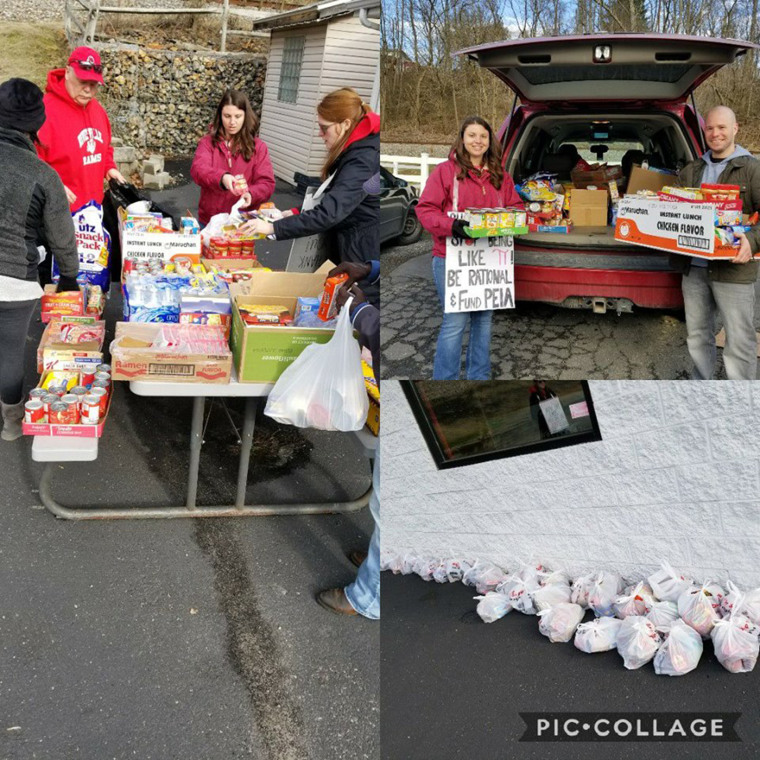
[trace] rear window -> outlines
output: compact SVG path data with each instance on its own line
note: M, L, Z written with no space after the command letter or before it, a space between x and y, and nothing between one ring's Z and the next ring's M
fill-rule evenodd
M520 70L520 74L531 84L535 85L550 84L560 82L570 82L583 81L591 83L598 80L613 81L621 80L626 81L634 80L638 81L661 82L672 84L677 82L688 73L693 65L663 65L653 66L649 64L638 66L633 65L617 66L609 64L602 65L596 64L587 66L557 67L558 66L534 67L523 66Z

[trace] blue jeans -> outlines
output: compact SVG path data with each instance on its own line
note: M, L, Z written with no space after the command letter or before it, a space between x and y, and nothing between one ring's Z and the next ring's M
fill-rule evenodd
M693 379L700 380L713 379L716 361L715 326L716 311L720 311L725 329L726 339L723 357L728 380L755 380L757 368L757 340L754 322L755 283L716 282L709 279L706 267L692 266L688 274L683 276L682 285L686 318L688 350L694 364Z
M373 471L373 492L371 496L369 505L375 524L370 543L367 557L360 567L355 581L345 588L345 594L350 604L359 614L370 619L380 619L380 527L379 523L380 513L379 491L380 483L379 448L378 448Z
M468 324L471 325L465 363L466 380L489 380L491 375L490 347L491 335L492 311L445 313L445 258L433 256L432 266L434 280L441 304L444 308L443 320L438 337L433 369L433 380L447 380L458 379L460 374L463 336Z

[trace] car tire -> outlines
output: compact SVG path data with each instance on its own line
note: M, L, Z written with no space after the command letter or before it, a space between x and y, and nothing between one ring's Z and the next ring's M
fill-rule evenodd
M414 211L414 209L410 208L407 215L402 233L397 239L397 244L402 245L409 245L418 241L422 234L423 228Z

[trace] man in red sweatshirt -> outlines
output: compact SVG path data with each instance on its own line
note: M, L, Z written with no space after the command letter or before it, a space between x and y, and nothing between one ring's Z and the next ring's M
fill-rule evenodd
M122 183L127 182L117 168L113 158L113 148L111 144L111 127L107 114L95 97L103 81L101 60L97 51L88 47L78 47L72 52L64 69L56 69L49 72L44 102L47 119L39 133L38 155L56 171L64 184L71 209L75 210L92 200L102 205L104 194L104 180L113 178Z

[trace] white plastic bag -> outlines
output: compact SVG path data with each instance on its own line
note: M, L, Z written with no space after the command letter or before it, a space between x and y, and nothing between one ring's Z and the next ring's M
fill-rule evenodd
M605 616L586 623L581 623L577 629L574 640L575 647L584 652L589 653L608 651L616 648L618 633L623 621L619 619Z
M614 604L614 608L616 616L622 619L634 615L645 616L651 609L655 602L651 588L642 581L637 584L626 589L623 595L619 596Z
M490 591L494 591L505 579L505 573L495 565L489 562L476 562L469 570L464 573L462 581L467 585L474 586L479 594L485 594Z
M666 562L662 562L660 570L649 576L648 580L655 597L659 600L671 601L676 602L683 591L692 586L692 580L684 577L676 572L671 565Z
M334 335L327 344L310 344L282 374L270 393L264 413L281 423L303 428L314 428L323 430L346 431L360 430L366 422L369 405L369 398L365 387L360 358L361 353L359 345L353 337L350 323L349 310L351 302L350 297L340 313Z
M679 596L677 604L680 617L704 638L708 638L714 625L721 617L720 613L721 605L724 595L723 590L715 584L707 582L701 586L688 589Z
M541 587L533 593L533 603L537 611L547 609L560 603L571 603L571 590L568 577L564 572L558 571L552 573L544 579Z
M732 581L728 580L726 584L726 593L721 603L721 611L724 616L740 613L756 625L760 625L760 588L756 588L743 593L738 588Z
M492 623L504 616L512 610L508 597L504 594L492 591L482 596L473 597L477 600L480 600L477 606L477 613L485 623Z
M601 572L597 577L589 593L588 600L589 607L594 611L597 616L614 616L614 604L621 591L622 587L621 579L617 574L605 572Z
M661 639L653 623L643 616L630 616L622 620L617 637L617 648L624 661L624 666L628 669L638 669L655 657L659 647Z
M521 613L531 615L537 612L533 598L534 594L541 589L542 581L548 574L543 566L526 564L521 567L515 574L507 578L502 590L508 594L513 608Z
M672 624L669 636L661 645L654 658L654 670L659 675L681 676L697 668L703 649L703 644L700 635L692 628L681 620L677 620Z
M658 632L662 634L667 635L673 622L679 618L678 608L676 602L666 601L659 601L654 603L650 611L646 616L655 626Z
M756 664L760 648L756 627L745 617L733 615L731 617L717 621L711 632L716 658L727 671L734 673L749 672L753 670Z
M578 626L584 615L584 610L579 605L570 603L561 603L537 613L540 618L539 631L550 639L551 643L564 643L569 641L574 635Z
M571 602L579 605L584 608L588 608L588 597L596 581L596 575L590 574L584 576L580 576L573 582L571 590Z

